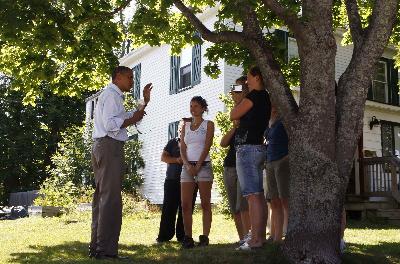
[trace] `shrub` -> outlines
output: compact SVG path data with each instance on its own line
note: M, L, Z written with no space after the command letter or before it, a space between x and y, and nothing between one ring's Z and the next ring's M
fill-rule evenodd
M78 195L78 190L72 182L73 181L63 181L59 178L53 177L49 177L43 182L40 188L39 192L39 196L34 200L34 204L40 206L52 206L63 207L68 210L74 208L76 204L76 198Z
M78 190L77 195L78 193L77 201L75 201L79 204L80 203L91 203L93 198L93 196L95 189L90 186L81 186Z
M223 181L223 162L227 152L227 149L220 146L220 141L223 135L224 135L232 128L232 123L229 118L229 113L233 106L233 101L229 97L224 95L220 95L220 99L225 105L227 110L224 112L218 112L215 119L215 123L218 131L214 139L213 144L210 151L210 155L213 162L213 169L214 179L217 185L218 190L222 198L219 206L223 214L230 215L229 205L226 192Z
M70 208L79 203L84 203L91 202L94 191L94 175L91 164L91 151L93 143L91 136L93 128L93 124L91 123L86 126L73 126L66 129L62 134L62 140L59 142L57 152L51 157L52 167L47 169L50 175L41 186L39 192L41 195L35 202L35 204L45 206L43 205L60 206ZM123 192L137 198L140 186L143 182L141 170L144 168L145 164L141 154L142 143L133 137L133 139L127 141L124 147L125 160L127 167L126 173L123 180L122 186ZM134 106L132 99L128 97L126 101L127 107L130 108ZM129 202L126 198L126 206L129 210Z
M51 177L58 178L63 182L71 181L76 186L88 186L94 184L94 176L91 164L91 152L92 142L90 138L84 140L85 127L73 126L66 129L62 134L62 140L59 142L57 151L51 158L53 167L48 169Z
M127 167L127 170L122 183L122 190L127 193L129 193L136 197L138 196L140 186L141 186L144 180L141 171L144 167L145 163L142 156L141 157L142 142L136 139L133 139L126 142L124 148L125 159Z

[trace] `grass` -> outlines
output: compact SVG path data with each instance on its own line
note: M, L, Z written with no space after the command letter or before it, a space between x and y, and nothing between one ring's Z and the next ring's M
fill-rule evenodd
M284 258L276 246L269 245L260 250L252 252L238 252L234 250L237 239L233 222L224 218L221 214L215 213L210 238L211 245L206 248L196 248L189 250L181 250L179 244L175 241L159 245L154 243L158 232L160 213L148 212L142 212L131 216L124 217L120 240L120 254L129 256L134 263L205 263L209 264L214 263L285 263ZM86 213L55 218L43 218L37 217L3 221L0 222L0 263L99 263L87 258L88 241L90 236L90 215ZM373 224L362 222L350 223L345 235L348 247L343 258L344 263L400 263L400 232L398 228L382 224ZM200 234L201 214L196 213L194 217L194 234Z

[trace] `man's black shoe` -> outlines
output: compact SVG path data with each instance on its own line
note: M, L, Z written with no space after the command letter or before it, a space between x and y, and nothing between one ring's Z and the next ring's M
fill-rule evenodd
M129 260L129 257L125 256L113 255L106 255L96 254L95 257L96 260L115 260L124 261Z
M166 240L158 238L157 237L156 242L160 244L160 243L169 242L169 240Z

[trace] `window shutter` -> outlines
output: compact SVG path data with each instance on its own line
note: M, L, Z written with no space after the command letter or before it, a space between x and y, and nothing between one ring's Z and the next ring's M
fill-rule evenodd
M372 78L371 81L370 85L368 89L367 98L367 100L373 100L372 84Z
M387 59L387 70L389 75L388 78L389 95L390 101L389 99L390 104L397 106L399 106L399 94L398 75L398 71L396 67L395 69L395 64L394 60L389 59L388 61Z
M140 99L140 90L141 82L140 84L141 76L141 64L137 64L139 65L134 66L133 70L134 74L134 84L132 94L135 100L136 99Z
M277 40L277 49L279 58L285 63L288 63L288 32L282 30L276 29L274 33Z
M201 44L197 44L193 46L192 51L192 86L193 86L200 83L201 81ZM196 36L200 37L200 34L196 34Z
M178 56L171 56L170 71L170 89L169 93L172 94L178 93L177 92L179 88L179 79L180 61L180 57Z
M179 121L175 121L177 122L173 122L169 124L168 129L168 140L170 140L170 139L178 137L178 131Z
M95 106L95 102L96 101L92 100L90 106L91 104L90 111L90 118L91 120L94 119L94 114Z
M178 135L179 125L180 121L176 121L175 124L175 137L176 137L180 136Z

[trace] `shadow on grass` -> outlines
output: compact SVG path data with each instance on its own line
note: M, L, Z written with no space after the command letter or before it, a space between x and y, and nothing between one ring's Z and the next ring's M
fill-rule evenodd
M365 263L372 264L385 264L400 263L400 242L382 242L377 245L369 245L349 243L348 242L346 252L343 257L343 263L356 264L360 263L365 264Z
M186 250L181 250L180 245L176 242L148 245L130 245L124 244L120 245L120 251L121 255L127 256L131 259L122 263L174 263L207 264L219 263L248 264L258 263L269 264L282 264L287 263L278 247L274 245L266 245L261 249L248 252L239 252L234 250L235 245L231 244L214 244L207 247L197 248ZM80 264L89 263L100 263L87 257L87 244L80 242L68 242L63 244L52 246L29 246L29 252L21 252L11 254L11 263L35 264L50 263L76 263ZM346 252L343 257L343 263L356 264L360 263L385 264L400 263L400 242L387 243L385 242L378 245L348 244ZM112 263L115 261L101 261L101 263Z
M386 222L385 220L379 219L371 219L367 220L361 220L363 221L357 220L349 220L346 224L346 228L353 229L367 229L365 228L372 229L381 229L386 230L395 229L399 229L400 225L391 224Z
M180 263L201 264L224 263L251 264L255 263L274 264L281 264L287 263L278 247L273 245L266 245L261 249L248 252L243 252L235 251L235 245L231 244L214 244L207 247L197 248L186 250L181 250L180 245L176 242L169 243L149 245L128 245L124 244L120 245L120 254L129 257L129 261L125 261L120 263ZM98 261L88 258L87 253L88 244L80 242L68 242L63 244L52 246L29 246L30 252L11 253L12 263L40 264L45 263L76 263L80 264L87 263L100 263ZM112 263L116 261L101 261L101 263Z

